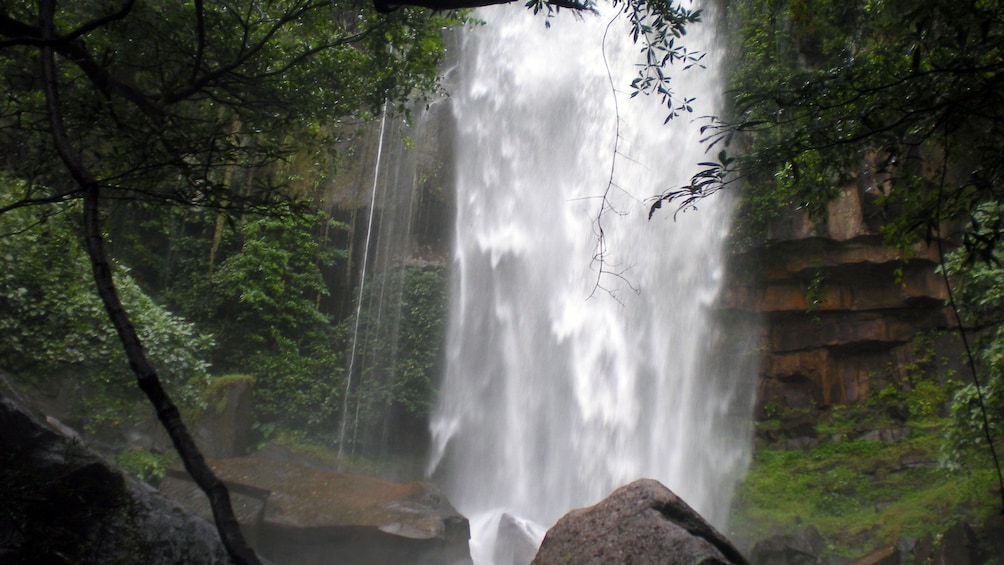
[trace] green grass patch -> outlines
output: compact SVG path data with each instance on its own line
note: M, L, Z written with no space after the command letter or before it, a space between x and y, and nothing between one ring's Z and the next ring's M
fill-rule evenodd
M759 540L781 532L790 533L806 525L813 524L830 544L829 552L837 556L858 557L872 549L893 543L901 536L937 535L960 518L980 522L997 509L993 488L996 484L989 461L975 463L964 471L950 472L937 464L942 444L941 427L925 419L924 425L912 425L910 437L889 443L860 440L824 441L808 452L765 449L756 453L746 477L736 490L731 530L736 539Z

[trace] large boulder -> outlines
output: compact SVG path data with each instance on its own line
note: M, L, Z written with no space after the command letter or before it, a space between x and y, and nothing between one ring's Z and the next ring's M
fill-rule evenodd
M658 564L662 565L729 564L745 565L747 561L734 546L673 492L658 482L650 479L641 479L614 491L610 496L594 506L569 512L548 531L534 560L533 565L566 564Z
M469 524L432 485L424 482L396 483L376 478L340 473L333 470L258 457L207 460L218 477L226 483L232 495L235 511L249 540L262 555L284 565L306 565L331 563L377 565L381 564L446 565L470 563L468 540L470 536ZM159 485L163 493L205 516L209 515L208 501L199 489L179 470L175 470Z
M47 423L0 390L0 494L0 563L106 563L156 565L227 563L227 554L213 526L161 496L146 485L123 475L117 467L83 445L80 438L54 421Z

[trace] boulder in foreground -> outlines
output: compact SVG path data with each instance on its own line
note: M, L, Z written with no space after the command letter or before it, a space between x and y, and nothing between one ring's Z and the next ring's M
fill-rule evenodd
M229 559L214 527L204 520L185 511L177 504L162 497L146 485L123 475L117 467L83 445L78 437L54 422L47 423L0 390L0 553L0 563L102 563L156 565L226 563Z
M747 565L747 561L735 547L674 493L655 480L641 479L616 490L607 498L592 507L574 510L565 515L548 531L532 565L569 564L648 564L671 565L722 564Z

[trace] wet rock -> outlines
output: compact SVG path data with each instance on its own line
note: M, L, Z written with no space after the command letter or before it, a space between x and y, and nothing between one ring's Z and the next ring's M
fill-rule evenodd
M984 550L985 562L1000 565L1004 564L1004 514L996 512L988 516L980 528L978 536L981 541L981 548ZM1000 491L996 491L992 494L997 498L1000 498Z
M574 510L562 517L547 533L532 564L539 565L574 563L578 565L620 563L669 565L698 563L711 564L746 564L746 560L731 543L669 489L654 480L642 479L618 489L607 498L592 507Z
M431 484L421 482L399 483L263 458L231 458L208 461L212 469L234 495L235 512L256 549L264 556L284 565L333 563L374 565L407 563L415 565L469 563L469 524ZM203 515L209 515L208 503L200 490L177 470L161 486L163 492Z
M932 565L965 565L983 563L978 554L978 542L974 531L967 523L960 521L952 525L942 536L941 541L936 550L932 561Z
M895 427L891 428L885 428L867 431L859 439L866 441L880 441L883 443L893 443L910 437L911 432L910 428L904 427Z
M493 558L493 565L526 565L533 560L538 547L537 540L526 523L519 520L507 513L503 513L499 522Z
M786 449L796 451L808 452L818 446L820 442L818 438L810 437L797 437L788 439L786 443Z
M899 565L900 561L900 556L896 546L889 546L874 551L862 557L851 562L850 565Z
M926 453L921 451L913 451L900 457L895 465L890 470L896 472L920 468L931 468L939 466L937 461L928 457Z
M227 555L214 527L158 494L146 485L123 475L117 467L86 447L75 434L66 435L0 392L0 467L3 479L0 483L0 497L4 510L0 515L0 563L105 563L151 565L185 563L202 564L227 562Z
M925 560L920 559L917 552L920 547L920 539L907 536L903 536L897 540L895 546L898 558L898 565L906 565L909 563L920 563Z
M253 378L246 376L232 375L218 379L207 393L207 409L198 417L194 427L193 436L202 453L208 457L223 458L242 456L246 454L250 443L251 429L254 418L253 403Z
M773 536L757 543L753 548L751 561L755 565L805 565L821 563L821 555L826 547L825 541L814 526L808 526L797 531L793 534Z
M854 183L840 187L839 197L830 202L825 213L811 219L804 211L785 211L767 225L767 235L732 257L731 269L744 275L728 280L717 305L723 309L761 314L764 321L761 335L764 346L759 402L783 409L802 409L809 399L816 407L860 403L887 384L874 377L890 369L899 374L919 357L911 342L916 335L938 332L937 342L955 324L945 309L946 289L936 270L938 259L935 246L920 243L905 253L884 244L881 233L883 212L861 185ZM959 344L946 341L937 355L955 359L960 351ZM902 421L907 414L902 410L893 410L890 416ZM959 366L938 369L943 376Z

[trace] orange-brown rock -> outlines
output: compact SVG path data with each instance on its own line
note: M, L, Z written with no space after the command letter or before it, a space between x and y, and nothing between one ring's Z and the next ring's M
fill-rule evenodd
M912 341L919 334L948 331L953 327L945 307L947 294L943 279L935 270L939 261L937 248L922 243L905 252L884 245L879 230L882 213L860 187L847 186L828 208L826 217L813 221L802 211L791 211L768 225L767 241L734 257L734 269L742 275L731 277L718 302L723 310L761 314L762 318L763 369L759 389L760 416L765 418L770 410L801 409L865 401L877 385L877 376L896 372L913 361Z

